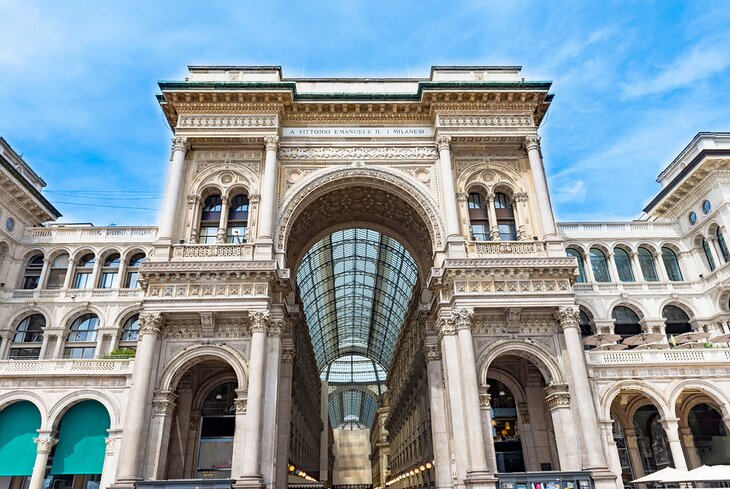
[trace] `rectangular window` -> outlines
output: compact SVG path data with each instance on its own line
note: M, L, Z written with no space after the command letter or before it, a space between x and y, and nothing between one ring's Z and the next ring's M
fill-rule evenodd
M487 225L483 224L472 224L471 229L472 239L476 241L489 241L489 233Z
M49 274L46 286L46 288L51 289L58 289L62 288L65 280L67 269L52 269Z
M11 348L9 355L9 359L38 359L40 354L40 348L24 348Z
M227 229L226 243L240 244L248 242L247 241L248 228L245 226L232 226Z
M95 347L66 347L64 353L64 357L74 359L94 359Z
M76 273L74 284L74 288L78 289L82 289L91 288L90 277L91 279L91 273L84 272Z
M218 227L207 226L205 227L201 227L199 237L199 244L215 244L217 241L217 235Z
M136 272L129 272L127 275L127 288L139 288L138 277L138 272L134 271Z
M115 288L118 286L118 272L104 272L101 276L99 286L99 288L102 288L106 289Z
M498 225L500 233L500 239L503 241L516 241L516 231L514 223L499 223Z
M40 277L37 275L30 275L24 277L24 282L23 280L22 288L27 290L30 289L36 289L38 286Z

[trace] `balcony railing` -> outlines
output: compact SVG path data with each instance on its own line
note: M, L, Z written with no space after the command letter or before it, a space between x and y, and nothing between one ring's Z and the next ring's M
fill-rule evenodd
M25 232L24 241L32 243L80 243L103 241L152 243L156 237L157 227L120 227L112 226L106 227L84 226L52 226L48 227L30 227Z
M572 286L575 293L595 293L606 292L613 293L630 292L634 293L641 292L646 292L650 293L660 291L682 291L701 290L702 288L699 283L691 282L652 282L648 283L577 283Z
M652 364L656 365L698 363L727 363L730 368L730 348L710 348L691 350L686 350L677 348L669 350L642 350L620 351L586 351L587 362L591 365L597 366L620 365L643 365Z
M133 359L90 359L86 360L72 359L46 359L42 360L0 360L0 376L45 376L49 375L78 376L130 375L132 371Z
M574 222L570 222L558 223L559 232L565 235L572 236L572 233L591 234L589 235L611 233L615 238L615 233L623 233L637 235L681 235L681 229L677 224L669 222L637 221L631 221L629 222L590 223Z
M134 288L130 289L32 289L28 290L22 289L11 290L9 293L11 299L34 299L38 300L69 299L111 299L128 298L132 297L136 298L140 298L144 296L144 291L139 288Z
M255 247L254 243L244 243L242 244L188 244L174 245L174 256L185 258L233 258L247 260L253 260L254 256Z
M514 255L526 255L541 256L545 254L545 243L542 241L471 241L467 242L468 253L470 258L484 258L505 255L511 256Z

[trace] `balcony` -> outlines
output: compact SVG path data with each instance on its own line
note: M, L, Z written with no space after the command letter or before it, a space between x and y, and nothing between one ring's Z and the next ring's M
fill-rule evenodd
M23 239L24 243L81 243L110 242L143 243L151 243L156 239L157 227L117 227L113 226L107 227L83 226L50 226L48 227L34 227L26 229Z
M113 300L129 298L142 298L145 292L139 288L133 288L131 289L31 289L27 290L23 289L17 289L8 291L2 294L7 299L23 300L50 301L60 299L69 300Z
M546 250L545 242L541 241L467 241L467 250L469 258L487 258L519 255L526 256L546 256Z
M574 292L578 294L585 293L639 293L644 292L649 293L679 291L702 291L701 284L694 282L649 282L647 283L577 283L573 285Z
M634 237L646 238L653 237L678 237L682 235L680 227L676 223L668 222L638 221L632 221L628 222L592 223L571 222L558 223L559 233L563 236L569 238L604 237L612 239Z
M588 366L602 367L609 366L664 366L669 367L673 365L680 367L685 367L689 364L725 364L728 374L730 374L730 348L709 348L693 350L687 350L677 348L668 350L641 350L619 351L600 351L590 350L585 352Z
M7 377L85 376L126 376L132 374L133 364L133 359L90 359L86 360L70 359L46 359L42 360L0 360L0 376Z
M181 244L173 246L173 257L187 259L185 258L205 259L209 258L218 259L230 259L253 260L255 251L255 243L243 243L241 244Z

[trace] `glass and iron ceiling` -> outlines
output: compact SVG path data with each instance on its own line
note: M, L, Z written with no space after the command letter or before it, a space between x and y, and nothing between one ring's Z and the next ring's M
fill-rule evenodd
M379 386L384 382L395 352L396 342L406 317L418 276L417 268L413 258L398 241L373 230L363 229L350 229L335 232L314 244L304 257L297 273L297 281L315 355L323 379L338 385L370 384ZM334 426L350 423L371 424L369 403L376 402L370 395L357 390L348 391L346 396L340 389L339 400L330 399L330 413Z

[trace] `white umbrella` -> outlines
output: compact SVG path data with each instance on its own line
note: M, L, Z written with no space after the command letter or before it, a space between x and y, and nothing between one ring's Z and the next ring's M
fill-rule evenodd
M685 333L675 336L675 339L678 344L701 341L707 339L709 336L709 334L704 332L691 332Z
M724 465L711 466L703 465L688 472L682 472L670 476L662 480L662 482L697 482L720 481L726 481L730 480L730 466Z
M675 347L678 349L701 349L705 348L705 346L704 342L687 342Z
M599 350L603 351L610 350L623 350L628 349L628 345L620 344L613 343L611 344L605 344L595 348L595 350Z
M681 471L672 467L667 467L665 468L653 473L630 482L635 483L660 482L664 482L667 478L675 476L684 476L688 473L685 471Z
M636 347L635 349L638 350L652 350L669 349L670 345L667 343L660 342L656 342L654 343L649 343L642 345Z
M633 346L642 345L657 342L665 336L657 333L641 333L636 335L625 338L622 343L626 345Z
M592 335L583 340L584 345L596 346L600 346L613 343L621 339L621 336L613 334L603 333Z
M724 334L713 338L709 340L710 342L715 343L730 343L730 333L726 334Z

